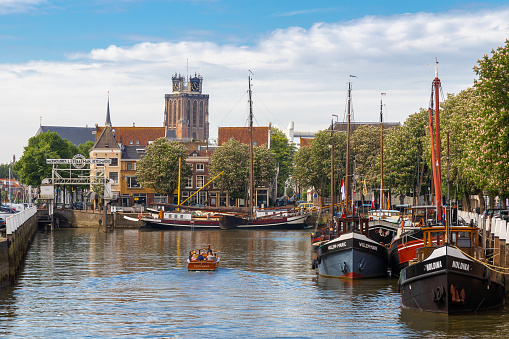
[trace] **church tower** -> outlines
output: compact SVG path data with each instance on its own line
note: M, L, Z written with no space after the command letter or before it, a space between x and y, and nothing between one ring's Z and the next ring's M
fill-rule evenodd
M172 78L172 94L165 94L165 110L164 125L166 129L167 138L179 140L199 140L204 141L208 140L209 134L208 107L209 95L202 93L203 78L198 74L189 77L188 82L183 76L175 74Z

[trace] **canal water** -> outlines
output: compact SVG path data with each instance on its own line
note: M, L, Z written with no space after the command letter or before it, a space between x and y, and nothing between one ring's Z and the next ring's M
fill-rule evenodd
M353 338L395 337L418 338L422 337L449 338L507 337L509 330L509 312L503 310L476 314L448 316L402 309L396 280L385 279L350 281L318 277L311 267L311 251L309 231L187 231L141 232L137 230L117 230L106 234L96 229L79 229L38 232L28 253L24 267L15 285L0 291L0 337L15 338L235 338L242 336L253 338ZM221 252L221 268L215 272L187 272L186 263L189 250L210 245Z

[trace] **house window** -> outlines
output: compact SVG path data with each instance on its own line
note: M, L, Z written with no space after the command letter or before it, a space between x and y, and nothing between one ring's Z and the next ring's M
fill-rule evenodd
M111 164L110 162L110 166L118 166L118 158L110 158Z
M130 188L138 188L140 187L139 184L138 184L135 176L128 176L126 177L127 181L127 187Z
M136 140L136 145L139 146L140 144L139 140Z
M188 178L187 182L185 187L187 188L191 188L193 187L192 182L192 178Z
M129 162L129 163L126 164L126 169L127 171L131 171L133 168L133 164Z
M133 140L130 140L129 144L132 145L133 145Z
M112 181L113 179L113 183L118 184L118 172L109 172L109 177Z
M197 188L199 188L203 187L204 183L204 176L200 175L199 175L197 176L196 177L197 182L196 185L197 183Z
M199 172L203 172L204 170L204 164L196 164L196 171Z
M201 191L198 193L199 195L198 203L204 205L206 204L207 200L207 192Z
M168 196L164 195L154 195L154 203L167 203L168 201Z

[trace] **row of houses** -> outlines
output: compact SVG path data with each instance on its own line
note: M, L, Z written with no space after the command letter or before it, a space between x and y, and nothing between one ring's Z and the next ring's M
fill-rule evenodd
M138 205L147 206L153 203L177 203L177 195L169 197L159 195L151 189L141 186L137 181L136 173L137 169L137 163L145 153L145 148L153 141L162 137L175 140L172 134L164 127L130 127L112 126L108 114L105 126L95 126L92 131L89 127L75 127L41 126L37 134L49 131L55 132L62 136L67 134L67 139L76 144L73 136L78 137L80 143L87 142L82 139L83 135L89 135L94 142L89 155L91 159L109 159L111 164L101 165L92 165L92 169L101 168L112 182L112 192L116 205L129 207ZM249 145L249 127L220 127L218 131L218 138L217 145L212 146L207 141L191 140L180 141L185 145L189 152L186 161L192 168L192 175L184 185L181 195L181 201L185 200L201 188L210 180L208 170L214 150L232 138ZM186 204L197 204L211 206L244 206L245 202L241 199L231 199L227 192L220 192L212 182L191 198ZM255 203L259 206L263 205L267 206L271 199L275 199L275 190L271 182L255 188ZM270 127L253 127L253 144L270 147Z

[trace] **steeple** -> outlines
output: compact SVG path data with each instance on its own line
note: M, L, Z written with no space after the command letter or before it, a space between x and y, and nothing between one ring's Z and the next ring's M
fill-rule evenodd
M107 112L105 126L110 126L110 127L112 126L110 116L109 99L109 92L108 90L108 95Z

